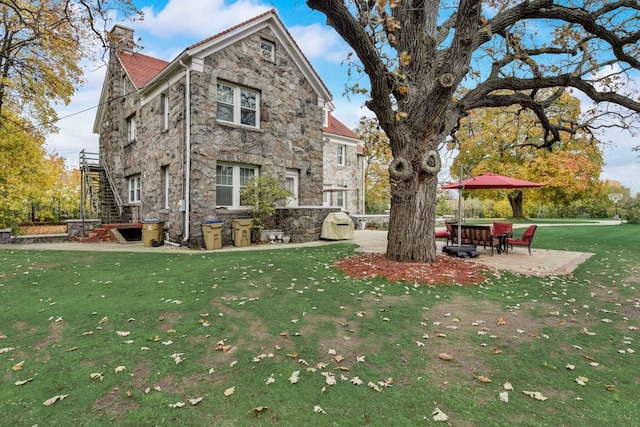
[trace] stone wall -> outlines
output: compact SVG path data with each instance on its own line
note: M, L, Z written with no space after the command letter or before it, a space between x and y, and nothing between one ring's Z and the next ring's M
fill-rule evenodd
M339 209L328 207L302 207L290 207L276 208L276 222L283 231L283 233L291 236L291 243L301 243L320 240L321 231L323 222L329 213L340 211Z
M65 221L67 228L67 235L71 238L77 237L81 237L85 236L87 232L102 224L100 219L70 219Z

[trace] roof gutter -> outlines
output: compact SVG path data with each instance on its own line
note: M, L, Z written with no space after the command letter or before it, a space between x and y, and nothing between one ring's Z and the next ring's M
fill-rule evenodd
M184 138L186 151L184 163L184 174L185 184L183 198L184 196L184 207L185 211L184 216L184 230L182 240L187 243L190 235L190 164L191 142L191 117L190 80L190 67L181 60L178 63L185 68L185 134Z

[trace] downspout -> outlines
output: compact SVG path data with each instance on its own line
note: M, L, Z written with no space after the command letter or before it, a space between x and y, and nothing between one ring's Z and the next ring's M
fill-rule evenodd
M191 122L190 105L191 101L190 96L190 67L185 64L180 59L179 63L185 68L186 75L185 80L185 105L185 147L186 153L185 158L184 175L185 183L184 198L185 202L184 207L185 211L184 218L184 226L183 241L187 243L190 235L190 161L191 133L190 128Z

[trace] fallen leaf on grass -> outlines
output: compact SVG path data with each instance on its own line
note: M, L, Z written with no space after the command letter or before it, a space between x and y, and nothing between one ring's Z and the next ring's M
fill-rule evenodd
M90 378L94 380L98 380L102 381L104 378L103 374L101 373L92 373L91 375L90 373Z
M491 379L483 375L478 375L480 376L475 376L475 379L478 381L482 383L491 383Z
M290 377L289 378L289 382L292 384L296 384L299 380L300 371L294 371Z
M6 353L14 350L16 348L12 347L8 347L0 349L0 354Z
M116 367L115 370L116 373L121 372L127 369L126 368L126 367L121 365L121 366Z
M492 353L495 355L501 354L503 351L501 349L497 348L493 348Z
M453 356L451 354L445 353L440 353L438 357L442 360L447 361L449 361L453 359Z
M359 377L355 376L356 377L351 378L350 383L356 385L362 385L364 383Z
M425 344L424 343L420 341L416 341L416 345L419 347L425 347Z
M13 371L20 371L24 365L25 363L24 359L23 361L20 362L14 365L12 368Z
M275 377L274 379L273 374L271 374L271 376L264 380L266 385L269 385L275 382Z
M224 396L227 397L228 397L234 394L235 390L235 386L229 388L224 391Z
M509 382L505 382L503 385L503 389L508 391L512 391L513 389L513 387L511 383Z
M569 364L567 364L566 367L568 370L573 370L575 369L575 365Z
M130 334L130 331L116 331L117 335L122 337L127 336L131 335Z
M580 376L575 379L575 381L576 383L582 386L585 386L588 381L588 378L581 376Z
M254 408L253 411L259 419L261 417L262 413L268 409L268 407L264 406L261 406Z
M503 316L502 316L497 323L498 326L502 326L507 324L507 319Z
M200 403L203 399L203 397L198 397L200 398L189 398L188 401L192 406L194 406Z
M615 391L613 392L617 391L617 387L616 389L615 385L606 385L606 390L609 391Z
M33 380L33 378L28 378L28 379L20 381L16 381L15 384L16 386L20 386L25 384Z
M546 397L539 392L527 391L523 391L523 395L524 394L533 398L540 401L544 401L547 400L547 397Z
M381 392L381 388L376 384L370 381L370 382L366 385L371 388L375 391L377 392Z
M338 363L342 362L344 359L345 358L341 355L336 355L334 359Z
M499 397L500 401L504 403L508 403L508 392L504 391L499 393Z
M62 400L69 396L67 395L57 395L53 397L49 399L48 399L44 402L43 403L44 406L50 406L57 402Z
M315 413L326 414L326 413L319 405L315 405L314 407L314 411Z
M185 403L183 402L175 402L177 403L167 405L171 408L175 408L184 407L185 405Z
M449 420L449 417L443 412L438 408L435 408L432 414L434 421L445 422Z

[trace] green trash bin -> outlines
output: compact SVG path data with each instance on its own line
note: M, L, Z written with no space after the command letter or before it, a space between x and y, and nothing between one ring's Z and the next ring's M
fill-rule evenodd
M202 227L205 245L206 249L209 250L222 249L222 232L223 220L209 220L201 223Z
M234 219L233 224L234 246L239 247L250 246L251 242L251 229L253 220L250 218L237 218L239 219Z
M163 240L164 222L157 219L144 219L142 222L143 225L142 230L143 243L144 247L156 247L161 245L164 243Z

